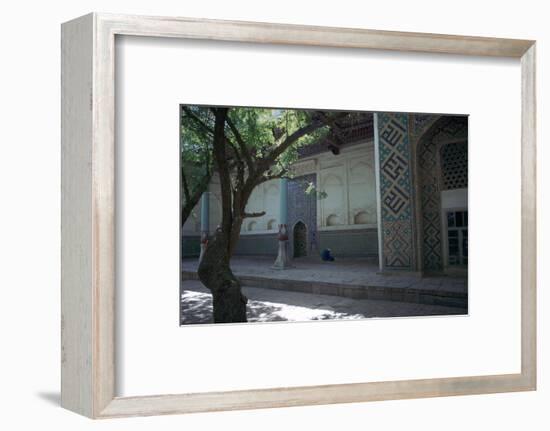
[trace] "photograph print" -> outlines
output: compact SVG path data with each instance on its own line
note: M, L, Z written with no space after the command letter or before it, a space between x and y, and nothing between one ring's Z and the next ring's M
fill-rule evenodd
M444 114L180 105L180 256L179 325L225 323L303 321L429 316L468 315L468 116Z

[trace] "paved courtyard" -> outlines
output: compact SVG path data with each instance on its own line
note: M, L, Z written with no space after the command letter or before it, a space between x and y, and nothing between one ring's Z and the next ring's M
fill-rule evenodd
M374 259L360 258L339 259L334 262L323 262L318 258L300 258L293 261L294 268L283 270L272 269L273 258L263 257L248 257L236 256L232 258L231 265L234 273L244 286L273 289L315 294L338 296L353 299L373 299L435 305L452 306L465 309L468 303L467 278L441 275L421 277L415 274L408 273L387 275L379 273L377 263ZM182 261L182 280L197 280L198 259L194 258Z
M377 317L428 316L466 314L466 309L433 305L378 300L356 299L334 296L269 289L245 286L242 292L248 297L247 312L249 322L299 321L341 319L359 319ZM197 280L187 280L182 283L183 289L181 298L182 312L181 324L187 324L212 323L212 300L210 292Z

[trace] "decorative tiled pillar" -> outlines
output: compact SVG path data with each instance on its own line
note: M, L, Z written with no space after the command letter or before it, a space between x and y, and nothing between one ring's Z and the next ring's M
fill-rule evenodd
M287 220L287 224L289 227L289 252L291 256L295 256L294 252L293 239L294 234L292 231L296 223L300 221L306 225L307 233L307 242L305 245L307 255L319 253L318 246L317 223L317 207L318 201L315 193L307 194L306 189L309 184L316 186L316 174L312 173L295 177L288 181Z
M210 213L209 205L210 195L209 191L205 191L201 197L201 228L200 251L199 262L201 262L208 243L209 229L209 211Z
M381 254L381 270L404 270L411 271L415 269L415 258L413 220L414 215L413 206L413 192L411 176L411 151L408 133L408 115L401 113L378 113L375 130L377 147L379 172L380 216Z
M288 228L287 224L288 220L287 216L288 206L287 204L288 200L288 191L287 187L288 181L286 178L280 178L280 192L279 215L278 251L278 254L275 262L273 266L274 269L287 269L292 267L289 254L288 245Z

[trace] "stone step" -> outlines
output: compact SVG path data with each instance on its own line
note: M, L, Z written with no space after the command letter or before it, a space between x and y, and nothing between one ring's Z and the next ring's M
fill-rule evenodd
M372 283L367 285L332 283L328 282L280 279L251 275L236 275L244 286L247 286L326 295L337 296L355 299L364 299L394 301L463 308L467 309L468 303L468 293L425 287L397 287ZM181 280L198 280L198 276L195 271L181 270Z

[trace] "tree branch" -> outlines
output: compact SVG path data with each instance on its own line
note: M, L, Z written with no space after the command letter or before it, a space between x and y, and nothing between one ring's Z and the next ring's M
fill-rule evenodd
M292 145L302 137L326 125L332 124L340 118L346 117L349 113L345 112L341 112L331 117L323 113L323 115L319 115L319 111L315 111L315 116L308 125L297 130L290 135L265 158L268 163L271 164Z
M207 189L211 179L211 172L204 176L196 187L193 192L186 196L185 201L181 208L181 225L183 226L194 208L199 203L200 199L203 194Z
M262 212L256 212L250 213L244 212L242 215L243 218L248 218L261 217L265 215L267 213L264 211L260 211Z
M220 184L222 199L222 232L226 235L228 240L231 230L233 218L232 207L232 194L230 172L226 155L225 137L224 130L228 108L212 108L215 116L215 124L213 144L214 150L214 154L220 178Z
M253 173L254 169L254 165L251 154L244 141L242 136L228 115L226 121L236 139L243 157L245 159L249 172Z
M288 176L289 170L287 169L283 169L280 173L276 174L270 174L264 175L262 179L260 180L258 184L259 184L275 179L279 179L285 177L287 174Z
M326 116L323 118L316 113L309 124L297 130L286 138L282 143L275 148L267 155L256 162L257 167L254 175L247 178L246 186L247 192L251 192L252 190L258 183L279 177L277 175L270 177L268 176L266 180L262 180L260 177L262 173L269 169L269 168L276 160L282 154L302 137L313 132L323 126L327 125L327 121L334 121L338 119L347 116L348 112L340 112L332 117Z
M202 128L207 132L213 135L214 134L214 130L210 127L201 119L196 115L189 109L187 107L183 107L182 109L189 118L190 118Z
M185 200L188 201L190 200L190 195L188 183L186 177L183 166L182 165L180 169L181 171L181 177Z
M204 130L212 135L216 132L190 110L186 107L181 108L185 113L187 115ZM234 143L226 136L224 131L223 140L225 141L223 142L228 144L232 148L234 156L239 160L241 160L240 155ZM209 165L209 152L206 147L206 156L207 162Z
M331 128L330 132L331 134L337 142L338 145L343 145L345 141L345 137L342 132L340 127L336 123L337 118L332 118L328 116L325 112L321 111L316 111L316 115L320 116L323 121Z
M269 165L272 163L292 145L296 142L302 137L318 129L326 124L326 122L316 119L307 125L297 130L286 138L283 142L271 151L264 159Z

